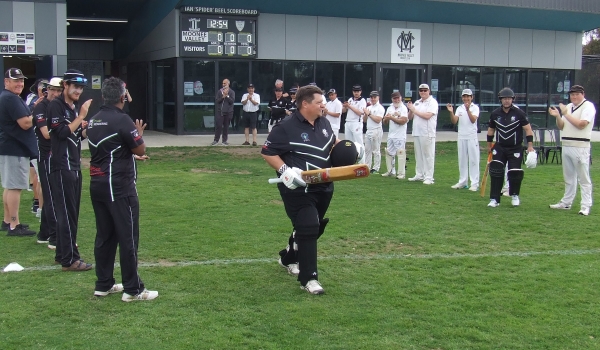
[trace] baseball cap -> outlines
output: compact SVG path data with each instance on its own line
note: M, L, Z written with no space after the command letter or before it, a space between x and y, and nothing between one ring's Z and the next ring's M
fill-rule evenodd
M312 86L318 87L316 86L318 85L314 82L312 82L307 85Z
M331 88L328 92L328 94L337 94L336 90L333 88Z
M465 89L462 91L462 95L466 95L473 96L473 93L471 89Z
M428 84L420 84L419 87L419 89L428 89L428 90L430 89Z
M583 87L580 85L573 85L568 92L569 93L577 92L582 93L584 93L585 92Z
M362 89L360 85L356 84L357 85L353 85L352 90L353 91L362 91Z
M297 88L295 87L293 87L289 89L289 93L292 94L296 94L297 92Z
M48 80L44 79L37 79L30 87L29 89L31 93L37 94L37 90L40 84L42 84L43 89L48 83Z
M47 85L49 87L62 88L62 79L58 77L53 77Z
M5 73L5 78L16 80L17 79L26 79L26 78L22 73L21 69L15 68L9 68Z
M375 96L379 96L379 95L378 91L371 91L370 95L371 97Z
M396 91L391 94L391 98L400 98L401 96L401 94L397 91Z
M250 84L248 84L247 88L254 88L254 86L251 82Z
M63 81L77 85L86 86L87 84L87 79L81 71L73 69L69 69L64 73L63 77Z

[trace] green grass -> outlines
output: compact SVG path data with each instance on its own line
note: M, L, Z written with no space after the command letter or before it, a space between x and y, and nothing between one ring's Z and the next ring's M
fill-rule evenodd
M117 295L93 298L95 272L65 273L53 264L53 253L30 238L0 236L0 266L17 261L26 271L0 274L0 349L505 349L600 349L600 284L598 280L600 265L600 211L594 206L589 217L578 216L579 194L571 211L553 211L547 205L559 201L564 190L561 165L549 164L525 170L520 207L513 209L505 196L499 208L487 208L488 199L470 191L449 189L458 179L456 143L437 143L435 186L375 176L365 179L335 183L336 191L327 216L332 220L319 243L319 272L326 294L314 297L299 289L297 281L276 264L277 252L286 244L290 226L276 188L265 181L274 174L259 156L259 148L215 147L148 149L151 160L139 164L138 188L141 208L140 274L149 289L159 290L160 296L153 302L123 303ZM78 241L82 257L93 263L94 217L88 193L89 176L85 173ZM28 214L32 192L22 193L21 221L34 224L33 214ZM410 148L407 176L414 175L414 157ZM597 160L591 170L594 183L599 181ZM595 145L594 154L600 153L600 145Z

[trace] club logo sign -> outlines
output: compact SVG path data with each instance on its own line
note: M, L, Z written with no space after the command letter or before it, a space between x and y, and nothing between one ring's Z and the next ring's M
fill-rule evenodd
M241 31L243 30L245 25L245 21L236 21L235 24L236 22L236 28L239 30L237 31Z
M421 38L421 29L393 28L391 38L391 63L420 64Z

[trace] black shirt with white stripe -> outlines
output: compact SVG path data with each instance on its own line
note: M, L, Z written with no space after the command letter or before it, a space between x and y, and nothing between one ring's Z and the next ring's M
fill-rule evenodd
M90 119L87 131L88 141L91 154L90 171L90 195L93 200L108 202L124 197L137 196L136 183L137 170L132 150L145 142L129 116L116 106L105 106L101 107L99 112Z
M82 133L83 131L81 125L72 133L68 125L74 121L77 117L77 112L65 102L63 94L52 100L49 105L47 111L47 118L50 122L49 131L51 139L50 172L62 170L80 171L81 163L81 141L83 137Z
M35 127L35 132L38 144L38 148L39 152L38 160L47 160L49 156L51 149L51 140L45 138L40 129L43 127L47 127L49 132L47 112L50 101L46 99L44 99L34 107L33 112L33 119Z
M500 107L493 111L490 116L489 127L495 129L496 129L496 143L504 147L511 147L518 146L523 144L523 127L529 124L526 114L520 109L512 105L508 112L504 112L503 108Z

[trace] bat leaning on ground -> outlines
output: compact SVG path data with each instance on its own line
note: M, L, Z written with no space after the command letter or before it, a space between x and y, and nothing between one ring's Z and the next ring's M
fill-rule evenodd
M485 196L486 185L487 183L487 179L489 171L490 162L492 161L492 152L489 152L488 156L487 161L486 167L483 175L483 179L480 188L480 196L483 197Z
M368 166L364 164L355 164L355 165L327 168L303 171L301 174L302 179L308 184L326 183L335 181L355 179L368 177L370 173L370 170ZM267 181L272 184L282 182L281 178L272 178Z

